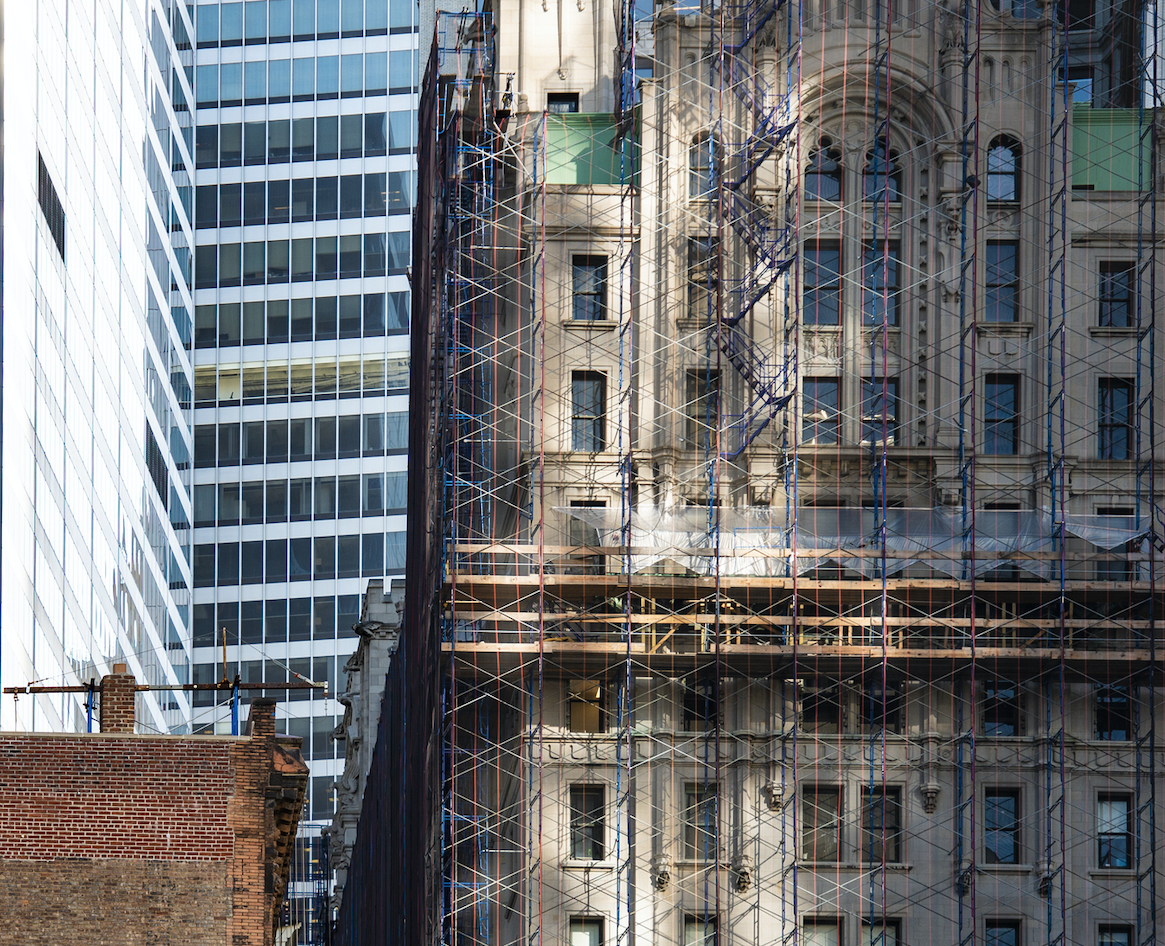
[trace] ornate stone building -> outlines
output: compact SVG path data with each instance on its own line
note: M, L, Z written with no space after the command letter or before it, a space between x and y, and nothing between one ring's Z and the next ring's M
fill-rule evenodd
M1140 31L1152 18L1138 5L844 2L635 7L589 0L555 6L517 0L440 18L425 88L415 244L409 567L399 654L387 693L382 771L400 773L388 814L356 849L392 848L383 879L350 876L338 933L343 943L386 916L403 941L626 943L985 944L1150 944L1157 934L1160 644L1159 383L1159 91Z

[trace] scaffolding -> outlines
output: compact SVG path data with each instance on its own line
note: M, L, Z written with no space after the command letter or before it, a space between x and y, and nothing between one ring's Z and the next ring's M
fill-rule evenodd
M439 16L421 107L421 169L415 237L409 580L402 648L390 678L375 771L399 782L359 839L336 942L357 943L370 928L394 942L888 946L932 940L967 946L1148 946L1158 940L1158 828L1162 518L1156 487L1159 145L1156 8L1141 5L783 0L608 7L491 4ZM387 844L389 883L360 877Z

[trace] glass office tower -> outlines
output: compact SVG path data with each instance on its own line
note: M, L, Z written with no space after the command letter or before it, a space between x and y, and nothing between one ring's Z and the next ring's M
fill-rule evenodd
M4 685L77 685L99 676L123 659L139 680L156 685L186 683L189 669L190 546L192 266L193 70L190 10L168 0L100 0L85 4L28 0L4 6L3 300L2 615L0 670ZM85 729L85 696L71 693L3 700L0 727L43 730ZM160 690L141 694L138 722L144 730L181 731L190 723L190 702L182 692Z
M413 199L417 40L414 5L406 0L251 0L196 4L196 44L193 573L194 679L209 682L227 678L276 684L299 678L329 685L327 694L290 690L279 711L289 732L301 736L313 770L308 820L330 820L333 782L342 769L345 748L330 737L343 708L336 699L367 579L403 574L407 413L410 214ZM193 709L195 729L221 731L230 724L228 701L199 693Z

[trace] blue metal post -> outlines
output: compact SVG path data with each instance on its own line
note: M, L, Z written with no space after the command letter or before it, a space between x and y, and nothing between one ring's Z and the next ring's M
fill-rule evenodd
M92 678L89 683L86 698L86 716L87 724L86 733L93 733L93 721L94 699L95 687Z
M239 679L237 674L232 687L231 717L232 735L237 737L240 733L239 728Z

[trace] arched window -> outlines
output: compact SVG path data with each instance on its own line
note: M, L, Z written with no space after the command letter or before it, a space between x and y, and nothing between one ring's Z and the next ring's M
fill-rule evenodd
M901 200L901 172L897 162L897 155L892 151L887 151L884 141L879 143L867 154L867 163L863 176L863 195L865 200L875 202L887 200L896 201Z
M832 147L829 138L823 138L817 149L811 152L804 180L804 197L810 200L818 200L841 201L842 169L840 162L840 153Z
M716 138L707 131L693 138L689 153L689 197L693 199L708 199L713 196L714 186L714 154L716 146Z
M1001 135L992 140L987 155L987 199L993 201L1018 201L1020 197L1020 146L1014 139Z

